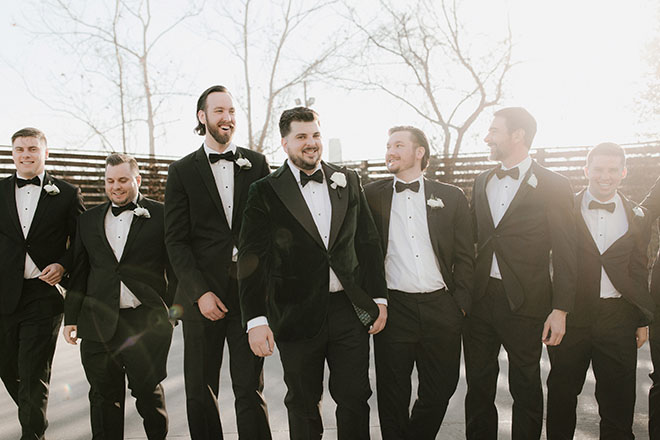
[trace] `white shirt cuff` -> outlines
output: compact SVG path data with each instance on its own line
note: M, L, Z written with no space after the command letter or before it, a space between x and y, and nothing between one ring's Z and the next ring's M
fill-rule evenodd
M266 317L264 316L259 316L252 319L247 322L247 328L246 332L249 332L251 329L255 327L264 325L268 325L268 321Z
M373 301L377 304L381 304L387 306L388 306L388 300L385 298L374 298Z

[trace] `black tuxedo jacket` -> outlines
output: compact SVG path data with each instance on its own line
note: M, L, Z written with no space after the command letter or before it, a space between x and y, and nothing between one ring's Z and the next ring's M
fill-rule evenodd
M80 216L74 249L74 268L71 280L71 285L65 300L65 325L77 325L77 335L83 339L100 342L107 342L116 332L119 314L120 282L124 283L143 305L139 306L150 309L149 318L154 320L154 325L168 319L168 310L172 302L174 282L169 283L166 273L168 265L167 253L164 242L164 224L163 203L140 197L138 205L149 210L150 218L134 216L121 258L117 260L107 238L105 228L105 216L111 204L107 202L92 209Z
M616 241L601 255L582 215L581 206L585 190L575 196L575 213L577 221L578 243L578 254L577 267L578 271L577 292L574 311L568 315L567 324L575 326L589 326L592 322L600 295L601 267L603 267L613 285L624 298L637 307L640 312L639 327L647 325L653 318L654 305L648 289L647 249L650 236L650 229L647 215L636 215L633 209L636 205L620 194L626 213L629 225L628 231Z
M660 215L660 179L659 177L641 204L647 211L650 223L653 223ZM659 251L654 264L651 276L651 285L650 287L651 295L657 307L660 307L660 249Z
M179 282L174 302L184 307L183 319L203 319L201 313L193 305L204 293L211 291L227 305L228 301L227 295L233 247L237 245L249 186L257 180L269 174L270 170L264 155L237 146L236 153L249 160L252 166L248 169L234 164L234 188L232 226L228 224L207 156L203 147L170 165L165 194L165 215L166 243L171 263Z
M12 314L18 306L22 290L26 252L30 254L31 258L40 270L53 263L59 263L69 272L72 266L72 252L68 245L75 235L77 217L84 209L79 189L64 181L53 177L45 173L43 184L53 184L60 190L59 194L50 195L42 188L38 203L28 235L24 238L16 207L15 186L16 178L15 174L0 181L0 314ZM66 285L67 280L63 278L62 285Z
M283 341L294 341L313 337L318 333L326 317L329 298L329 267L333 269L353 305L367 312L372 323L378 316L379 310L373 299L377 297L388 298L384 275L383 256L376 228L357 174L352 171L322 162L332 206L332 214L329 240L327 250L289 166L286 162L278 170L251 186L241 232L239 252L239 291L243 323L258 316L266 316L276 337ZM347 186L333 189L329 179L336 172L346 176Z
M426 205L427 221L431 243L445 283L460 308L469 313L471 302L471 293L473 286L474 254L472 222L467 200L462 190L453 186L424 178L425 199L428 200L433 197L442 200L444 207L436 209ZM365 194L381 238L381 244L386 256L388 243L391 208L393 195L393 178L388 178L365 185Z
M477 248L473 301L479 301L485 293L490 275L493 251L496 255L505 291L512 311L522 315L539 318L544 317L553 309L572 312L576 287L576 229L573 205L573 195L568 179L543 167L533 160L531 167L523 177L519 189L499 224L495 228L486 194L486 183L494 176L495 168L480 174L475 180L472 199L473 223L475 227L475 240ZM550 261L552 261L552 276L550 272Z

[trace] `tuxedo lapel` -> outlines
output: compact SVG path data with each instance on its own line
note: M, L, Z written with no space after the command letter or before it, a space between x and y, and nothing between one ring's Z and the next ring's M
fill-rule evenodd
M134 214L132 220L131 225L122 254L121 261L128 252L130 248L134 242L145 222L150 220L143 216L138 216ZM140 195L138 199L138 205L148 209L146 206L142 205L143 201L143 197Z
M381 231L384 255L387 255L387 248L389 240L389 229L391 214L391 210L394 190L393 181L388 179L385 183L385 187L380 192L380 199L381 221L382 226Z
M432 208L425 202L426 213L427 217L427 224L429 235L434 253L438 262L441 262L440 254L438 246L438 242L439 238L437 234L438 229L436 223L437 217L440 213L435 213L431 210L435 209L436 211L443 208ZM426 201L433 197L439 198L439 195L434 193L433 188L433 182L425 178L424 179L424 185L425 201Z
M47 211L52 199L59 196L57 194L53 195L49 195L43 188L46 184L53 184L52 177L48 173L44 173L44 177L40 191L40 195L32 222L31 221L30 231L28 232L28 236L36 229Z
M529 177L533 174L536 162L532 161L531 165L525 174L522 178L519 188L506 211L498 224L503 224L508 217L512 216L516 209L522 202L530 191L535 190L529 183ZM490 213L490 206L488 210Z
M482 212L486 213L487 218L489 225L493 230L495 227L491 212L486 189L488 181L493 177L496 168L492 168L482 179L477 179L475 190L475 195L473 195L473 199L475 196L482 193L483 197L477 197L477 212Z
M328 249L332 249L333 244L336 240L344 220L348 207L348 195L349 191L348 187L342 188L338 186L333 189L331 186L332 183L330 177L335 173L341 173L345 175L345 173L322 161L322 166L328 188L332 209L330 235L328 245ZM346 177L346 182L348 182L348 177Z
M273 173L273 178L268 180L273 189L282 202L289 211L314 240L320 246L325 250L325 246L321 238L315 223L294 177L286 161L278 170Z
M619 193L626 216L628 223L628 228L626 232L608 247L603 254L607 253L611 249L616 248L618 244L629 237L633 233L633 229L635 226L635 216L633 210L633 203L624 196L623 194Z
M111 205L110 202L106 202L102 209L97 210L98 214L98 218L95 220L97 232L100 236L104 246L109 253L112 259L117 262L116 257L107 237L105 227L105 217Z
M234 180L233 203L234 208L233 212L235 213L232 217L232 230L234 230L237 219L241 216L237 214L242 212L243 206L242 208L241 200L245 200L243 194L247 189L247 185L245 184L247 177L247 173L241 171L241 168L234 161ZM240 157L245 157L241 147L236 147L236 154L240 154Z
M575 217L577 221L578 232L586 237L587 248L596 255L600 255L600 252L586 223L583 216L581 207L583 199L586 189L584 189L576 196L574 206Z
M25 238L21 230L20 221L18 215L16 203L16 197L15 184L16 176L15 174L6 179L3 181L6 205L7 211L16 229L17 234L19 234L20 238L23 239Z
M221 221L229 227L220 196L218 192L216 183L203 145L195 154L195 164L214 204L221 215Z

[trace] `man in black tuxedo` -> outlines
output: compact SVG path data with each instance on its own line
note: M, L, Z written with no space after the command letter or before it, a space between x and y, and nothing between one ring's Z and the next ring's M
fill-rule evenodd
M164 242L164 216L162 203L141 196L138 191L141 181L137 162L130 155L112 154L106 158L105 191L109 201L80 215L74 250L74 266L70 289L65 300L65 324L63 333L67 343L74 344L81 338L81 359L90 387L90 413L93 438L124 439L125 376L136 402L136 406L142 418L147 438L151 440L165 439L168 431L168 422L162 383L166 376L166 365L173 327L168 317L173 285L166 274L168 265L167 254Z
M509 366L509 388L513 398L512 440L540 438L543 419L543 395L540 374L541 341L550 346L559 345L564 334L566 313L572 310L576 286L576 230L573 208L573 194L568 179L541 166L528 156L536 130L536 121L528 111L519 107L497 110L485 141L491 149L490 158L501 162L500 166L484 172L475 179L472 201L477 249L472 309L464 331L464 346L468 389L465 402L466 418L466 434L468 439L495 439L498 431L498 416L494 401L499 370L498 355L501 345L507 351ZM552 253L552 277L550 270L550 254Z
M182 309L184 340L184 371L189 430L193 440L222 439L223 435L217 400L219 388L219 376L225 339L229 347L231 380L234 393L238 430L240 439L271 439L266 403L263 397L263 360L251 352L245 330L241 323L236 273L237 246L249 185L270 173L269 166L264 155L235 145L232 140L236 122L232 96L224 86L213 86L202 93L197 103L197 133L205 136L203 146L170 166L165 195L166 242L172 265L179 280L175 301Z
M649 339L653 371L650 375L653 382L652 386L649 391L649 434L651 440L660 440L660 318L660 261L657 255L651 274L650 292L655 305L654 314L654 320L649 327ZM649 222L653 224L660 215L660 177L646 196L641 205L646 209Z
M75 235L76 219L84 209L79 190L62 180L53 177L45 171L45 162L48 156L47 142L44 134L36 128L25 128L12 135L12 156L16 169L14 174L0 181L0 314L0 375L9 393L18 406L18 415L22 431L21 439L43 439L47 426L46 411L52 360L63 310L63 298L58 289L58 283L66 284L66 275L72 266L72 252L68 245Z
M647 249L650 233L647 217L642 209L616 191L626 174L624 150L618 144L604 143L596 146L589 153L584 171L589 183L587 188L575 196L575 216L577 220L578 248L577 270L579 274L574 309L567 319L567 332L559 346L547 347L552 367L548 379L547 436L549 440L572 439L575 431L577 398L582 389L588 367L591 362L596 381L596 397L600 418L600 439L634 439L632 428L635 398L637 350L647 339L647 325L653 317L654 305L648 290Z
M401 126L390 128L385 164L394 177L377 181L365 186L365 192L385 253L385 269L389 298L387 327L374 337L377 381L377 392L381 432L384 440L435 439L445 414L448 403L458 384L461 350L461 334L464 316L470 309L474 259L472 227L468 201L458 187L423 178L423 171L428 165L430 150L426 135L416 127ZM416 363L419 379L417 398L410 414L411 372Z
M312 109L297 107L283 112L279 124L283 148L289 158L277 171L251 186L245 211L239 251L239 270L241 311L253 352L260 356L271 356L277 339L287 390L286 401L291 439L322 438L323 428L319 410L325 361L330 369L330 392L337 405L337 426L339 439L369 439L369 407L367 401L371 393L368 375L369 353L369 333L376 334L384 327L386 319L386 290L382 253L376 228L356 173L321 161L322 145L318 115Z

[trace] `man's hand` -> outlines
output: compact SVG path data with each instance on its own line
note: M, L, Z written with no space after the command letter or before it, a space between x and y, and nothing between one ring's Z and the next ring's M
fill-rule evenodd
M555 346L560 344L566 330L566 312L558 309L554 309L548 316L545 322L542 335L542 342L548 346Z
M64 267L58 263L52 263L43 269L42 273L39 275L39 279L47 283L52 286L58 284L62 279L65 273Z
M73 345L77 345L77 326L75 325L65 325L63 328L63 335L66 342Z
M201 296L197 302L200 311L204 317L212 321L216 321L225 317L228 310L222 301L212 292L208 291Z
M275 345L274 336L269 326L267 325L262 325L251 328L248 332L248 338L250 347L254 354L260 357L266 357L272 355Z
M386 324L387 318L387 306L383 304L378 304L379 313L378 317L372 325L368 333L374 335L378 333L383 330Z
M648 327L638 327L636 331L636 335L637 347L638 349L641 348L648 339Z

